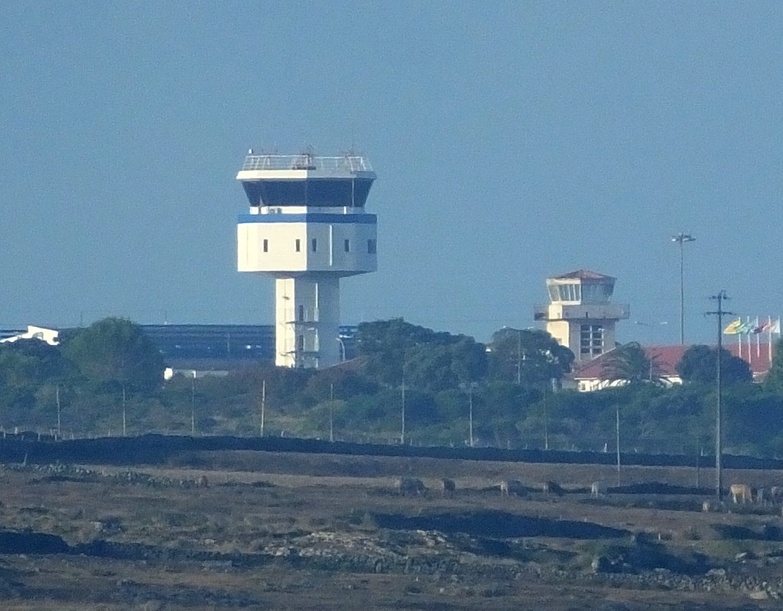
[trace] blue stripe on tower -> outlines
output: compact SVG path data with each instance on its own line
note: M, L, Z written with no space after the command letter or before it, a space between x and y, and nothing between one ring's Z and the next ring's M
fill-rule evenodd
M239 215L238 220L240 224L253 223L322 223L345 224L369 224L373 225L377 224L377 216L373 214L341 214L319 213L313 213L309 214L265 214L261 215L247 214L243 214Z

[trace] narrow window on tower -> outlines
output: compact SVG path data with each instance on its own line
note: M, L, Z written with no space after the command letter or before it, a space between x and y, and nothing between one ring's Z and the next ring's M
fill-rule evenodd
M368 253L369 254L376 254L377 245L376 244L376 240L374 239L368 239L367 243Z
M346 253L350 252L350 241L349 239L345 239L344 242L344 250Z
M313 238L311 242L312 253L317 251L317 239L315 238Z
M295 242L295 250L296 252L300 252L301 250L301 241L300 239L296 239Z
M268 252L268 239L264 239L263 242L263 252Z
M301 322L305 321L304 320L304 309L303 305L299 305L298 308L298 320Z
M297 349L300 353L304 351L304 335L298 335L298 339L297 343L298 343Z

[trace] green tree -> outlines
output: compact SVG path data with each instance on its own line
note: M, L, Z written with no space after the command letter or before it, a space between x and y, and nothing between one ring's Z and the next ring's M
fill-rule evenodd
M161 353L139 326L126 319L112 317L101 320L78 332L64 347L64 353L84 379L100 388L109 391L112 387L145 392L150 392L159 388L163 382L164 363Z
M535 329L516 329L505 327L494 333L488 346L490 378L494 380L514 382L529 386L549 385L552 380L561 380L566 373L570 372L575 355L567 348L558 344L549 333Z
M303 393L317 402L359 395L371 395L378 391L377 384L360 373L337 366L316 371L308 380Z
M436 331L408 323L400 319L359 324L358 332L358 347L360 356L364 359L364 372L381 384L394 387L401 385L404 377L406 385L425 390L438 391L455 387L461 382L479 381L485 377L486 361L485 347L469 337Z
M711 384L717 381L717 361L718 353L717 348L700 345L693 345L686 350L676 368L684 382L692 383ZM753 378L750 367L746 361L729 353L725 348L721 348L721 382L728 385L744 382L751 382Z
M0 344L0 403L3 422L9 424L37 425L43 416L34 412L40 412L55 403L54 398L58 384L62 386L67 374L67 365L58 346L52 346L38 339L23 339Z
M604 364L604 370L610 380L623 380L630 384L637 384L641 382L647 382L660 384L661 378L661 370L655 360L649 357L639 343L631 342L615 349L607 354Z
M783 339L779 339L774 346L774 354L771 365L764 382L764 388L780 397L783 397Z
M406 384L412 387L434 393L458 387L460 383L468 383L481 380L485 377L486 367L486 354L484 346L467 337L453 336L448 343L421 344L412 348L406 353L404 366Z
M773 441L781 432L781 419L783 419L783 400L778 396L768 392L759 384L734 385L726 391L724 396L725 432L728 452L761 455L773 449Z

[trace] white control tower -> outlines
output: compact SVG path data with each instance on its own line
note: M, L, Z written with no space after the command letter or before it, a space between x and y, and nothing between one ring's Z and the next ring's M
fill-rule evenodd
M238 271L268 274L276 279L276 366L295 368L325 368L341 362L345 355L339 335L340 311L339 282L341 277L377 271L377 217L364 211L369 191L376 176L366 158L352 154L323 158L307 153L298 155L254 154L251 148L236 178L241 181L250 204L249 214L240 215L238 223Z

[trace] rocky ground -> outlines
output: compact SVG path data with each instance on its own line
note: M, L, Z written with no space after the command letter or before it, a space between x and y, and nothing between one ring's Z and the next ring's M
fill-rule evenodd
M3 609L343 609L653 609L666 608L725 609L780 608L783 604L783 520L778 505L725 505L712 512L701 511L710 474L686 469L631 468L618 475L605 466L531 465L488 462L227 452L180 456L166 466L40 465L7 464L0 466L0 604ZM775 472L733 472L726 478L758 486L775 484L783 475ZM419 477L428 490L423 494L400 495L394 486L398 476ZM499 481L513 478L523 482L517 494L501 497ZM454 480L457 491L445 495L438 490L444 476ZM604 493L596 498L589 493L591 481L602 481ZM541 483L557 480L560 490L544 494Z

